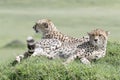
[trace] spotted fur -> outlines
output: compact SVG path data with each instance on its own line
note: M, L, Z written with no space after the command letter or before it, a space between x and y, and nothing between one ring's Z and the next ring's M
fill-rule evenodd
M52 51L53 51L61 47L62 44L59 40L55 39L42 39L38 42L36 42L36 46L33 54L32 55L32 56L36 56L47 55Z
M81 62L85 64L90 64L91 60L97 60L103 57L105 57L106 53L106 49L108 37L109 32L105 31L101 29L96 29L92 31L93 32L88 33L89 37L89 41L84 43L80 45L79 44L76 50L73 55L70 56L65 63L68 63L72 61L76 58L80 58Z
M28 37L27 41L28 51L23 54L16 57L15 61L19 63L21 60L27 58L31 56L42 56L40 55L46 56L51 52L49 51L53 51L59 48L59 46L60 48L62 44L59 40L55 39L42 39L39 41L35 41L32 37Z
M60 40L62 42L71 43L82 42L82 40L77 38L75 38L68 36L57 30L57 29L54 25L52 21L47 19L40 19L42 20L38 20L33 27L33 28L36 32L37 33L41 33L42 34L42 38L45 39L52 39L52 38Z
M63 43L65 44L61 44L63 45L59 48L53 51L51 51L49 56L48 57L48 58L53 59L57 57L60 58L58 57L62 58L66 58L65 59L69 57L71 56L69 55L71 55L76 51L77 47L78 44L79 46L79 43L71 43L67 44L69 43ZM82 38L81 39L83 43L88 41L88 38L84 37ZM80 44L81 44L81 43L80 42Z
M80 58L80 61L85 64L91 64L89 63L93 60L97 60L105 56L106 54L106 50L108 35L109 33L108 32L101 29L96 29L92 31L93 32L88 33L89 37L89 41L87 38L88 41L86 41L86 37L83 41L83 43L78 45L77 47L75 46L69 47L71 46L65 46L58 49L52 52L53 55L55 52L55 55L51 56L47 56L50 58L55 58L57 57L55 56L60 57L61 54L63 56L61 57L66 57L67 54L67 61L66 59L65 64L70 62L77 58Z

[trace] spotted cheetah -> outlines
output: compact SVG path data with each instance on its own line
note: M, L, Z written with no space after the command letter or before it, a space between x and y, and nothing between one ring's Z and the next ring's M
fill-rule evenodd
M82 40L78 38L74 38L66 35L57 30L57 29L51 20L45 19L41 19L40 21L39 19L33 27L33 29L34 29L36 33L42 33L42 38L45 39L50 39L54 38L60 40L61 42L70 43L82 42Z
M35 41L32 37L28 37L27 39L27 43L28 51L21 55L17 56L14 62L13 63L13 64L17 62L18 63L20 63L21 60L27 58L31 56L42 56L40 55L46 56L51 52L49 51L54 51L54 50L59 48L59 46L60 48L62 44L59 40L55 39L42 39L39 41Z
M69 63L74 60L74 59L79 58L82 63L87 64L91 64L89 63L93 60L97 60L105 56L106 52L107 41L108 39L109 32L105 31L101 29L96 29L94 30L89 33L88 32L89 39L87 42L85 39L85 42L81 44L76 47L77 46L74 46L70 48L67 47L67 46L63 48L61 48L52 52L51 54L56 53L53 55L49 55L48 58L55 58L62 55L63 58L63 56L66 57L66 55L67 55L67 60L63 63L65 64ZM68 53L68 56L67 54L66 54L63 53Z
M47 19L40 19L42 20L38 20L34 26L33 27L33 28L36 32L37 34L38 32L42 33L42 39L56 39L60 40L62 44L60 49L63 48L63 45L66 44L64 47L66 47L67 43L69 47L69 44L74 44L74 46L77 46L79 44L77 43L82 44L83 40L83 38L75 38L65 35L57 30L57 29L54 25L52 21ZM38 50L37 49L36 54L39 53L39 47ZM88 39L88 37L83 37L86 38L86 42Z
M93 32L88 33L89 37L89 41L77 46L77 49L74 54L69 57L66 61L65 63L68 63L72 61L76 58L78 58L76 57L80 58L80 61L85 64L90 64L91 60L97 60L105 56L106 54L106 48L107 44L108 36L110 33L107 31L105 31L101 29L96 29L92 31Z

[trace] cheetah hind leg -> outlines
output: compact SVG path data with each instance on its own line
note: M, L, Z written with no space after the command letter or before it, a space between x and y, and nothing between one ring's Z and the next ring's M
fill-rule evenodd
M45 57L51 56L40 47L38 48L36 48L34 52L31 56L33 57L34 56L47 56Z
M39 55L43 54L43 49L41 48L36 48L34 52L31 56L41 56Z
M84 64L89 65L90 63L90 61L86 58L84 57L79 60Z

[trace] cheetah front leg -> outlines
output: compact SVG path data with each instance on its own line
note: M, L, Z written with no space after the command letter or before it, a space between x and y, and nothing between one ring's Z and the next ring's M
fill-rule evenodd
M66 64L70 63L70 62L75 60L78 56L76 55L74 55L70 57L62 64ZM87 58L83 57L84 58L80 58L80 61L84 64L90 64L90 62Z
M90 61L91 60L99 60L101 58L105 57L105 51L94 51L93 54L88 57Z
M77 58L77 55L73 55L69 57L63 64L67 64L73 61Z
M74 59L79 58L82 63L85 64L90 64L90 62L85 56L85 54L83 50L76 50L74 54L67 59L65 63L64 61L64 64L67 64L74 60Z
M42 48L41 47L37 47L39 48L36 48L31 56L39 56L43 54L44 53Z

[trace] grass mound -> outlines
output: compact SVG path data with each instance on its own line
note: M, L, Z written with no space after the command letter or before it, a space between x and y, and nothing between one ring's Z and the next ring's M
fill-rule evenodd
M107 53L106 57L103 58L98 61L94 62L92 62L92 65L85 65L81 64L79 60L74 61L67 65L63 65L61 60L55 59L57 60L48 60L47 58L43 57L35 57L29 58L25 60L24 60L19 64L15 65L17 66L13 66L6 64L5 66L5 64L0 66L0 80L119 80L120 78L120 59L120 44L114 43L110 43L109 41L107 49Z
M22 41L16 40L14 40L6 44L3 48L16 48L25 47L25 45Z

